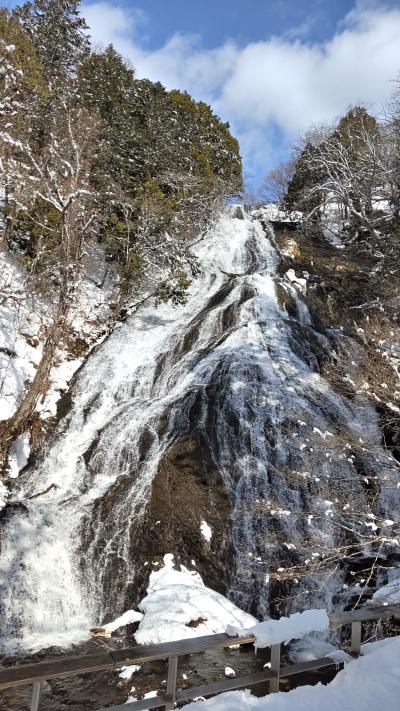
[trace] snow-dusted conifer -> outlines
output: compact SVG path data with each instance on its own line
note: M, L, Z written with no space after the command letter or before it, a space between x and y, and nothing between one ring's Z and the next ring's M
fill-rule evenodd
M90 45L86 21L79 12L80 0L35 0L31 2L27 2L15 9L15 15L21 26L30 37L37 51L44 68L47 78L52 89L57 88L58 92L64 88L63 84L65 80L75 75L77 66L89 53Z

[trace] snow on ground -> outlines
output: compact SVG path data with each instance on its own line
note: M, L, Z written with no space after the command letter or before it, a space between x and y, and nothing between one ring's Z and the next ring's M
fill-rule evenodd
M301 222L303 217L303 213L299 211L287 211L280 209L278 205L271 203L263 205L259 208L258 212L262 218L270 221L287 222Z
M273 645L283 643L287 643L294 639L298 639L313 632L321 632L329 628L329 619L326 610L322 609L313 609L290 615L289 617L283 617L278 620L270 619L259 623L249 629L244 630L246 634L251 633L256 637L256 648L264 648ZM226 629L227 634L240 636L244 631L230 625Z
M141 644L159 643L223 632L228 625L236 626L242 629L252 627L256 621L254 617L242 611L222 595L205 586L199 574L182 566L180 570L174 569L174 559L170 553L164 556L164 567L151 573L146 596L138 608L145 614L135 635L136 641ZM191 622L198 623L196 627L188 626Z
M119 670L119 676L121 679L128 680L132 677L134 673L135 673L141 669L141 665L130 665L128 666L122 666Z
M0 420L8 419L14 412L19 398L23 392L25 382L33 379L37 365L42 355L42 346L39 335L49 324L45 304L35 297L27 294L24 271L13 256L0 252Z
M6 251L0 251L0 421L9 419L15 411L26 390L26 385L33 380L43 352L43 344L52 319L53 304L50 299L33 292L27 281L27 274L16 256ZM111 316L109 304L113 300L115 275L105 273L104 255L100 245L94 244L85 259L84 277L79 281L70 315L70 336L84 341L89 348L96 340ZM47 395L36 406L42 420L56 415L57 403L72 377L84 359L74 357L65 345L56 355L56 363L50 375L50 385ZM10 457L10 476L15 477L26 464L29 456L29 435L25 432L14 445Z
M238 691L222 694L207 701L201 701L190 704L194 711L267 711L322 711L393 711L399 709L400 689L400 676L398 672L398 662L400 655L400 637L395 637L362 646L362 656L346 665L329 685L303 686L288 692L283 692L260 698L253 697L249 691Z

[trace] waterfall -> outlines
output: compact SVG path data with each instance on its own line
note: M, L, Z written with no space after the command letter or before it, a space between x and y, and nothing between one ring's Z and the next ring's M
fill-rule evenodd
M307 306L296 288L279 275L280 257L268 228L259 221L257 213L231 207L197 249L201 273L192 283L187 303L181 306L146 304L90 355L73 385L71 410L59 425L39 463L22 474L3 530L1 562L1 636L6 649L21 645L26 649L81 640L89 627L135 603L134 592L143 589L147 551L140 548L153 481L174 446L188 438L198 443L207 469L220 477L230 508L227 536L216 555L228 570L228 596L239 605L260 615L268 614L271 594L270 569L293 562L306 550L313 554L313 545L330 547L338 533L331 519L341 520L337 492L344 497L359 495L365 511L369 511L365 495L354 474L357 462L346 453L343 438L349 436L379 445L379 432L374 412L335 393L318 372L318 355L331 348L329 338L313 328ZM288 595L288 609L306 606L299 593L308 594L307 604L330 603L341 587L340 573L323 587L315 577L298 583L296 594ZM373 466L365 453L363 467ZM47 494L30 499L51 486Z

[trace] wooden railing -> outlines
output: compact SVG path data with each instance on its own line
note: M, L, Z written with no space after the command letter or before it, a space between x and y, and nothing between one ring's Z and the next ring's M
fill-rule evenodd
M0 667L0 690L33 684L33 688L30 711L38 711L40 694L41 682L57 678L65 678L92 672L117 669L123 665L143 664L147 662L168 659L168 671L167 686L165 695L110 707L100 711L139 711L163 707L167 711L173 710L176 702L189 701L199 696L212 696L225 691L250 687L261 682L269 682L269 692L279 691L280 678L291 676L337 664L335 660L328 656L303 663L282 666L280 661L281 645L271 645L271 664L269 669L245 677L231 678L205 685L181 690L176 689L178 661L179 657L232 646L254 643L256 639L251 635L238 638L221 634L181 640L175 642L145 646L135 646L119 650L108 649L98 653L77 657L66 657L52 661L23 665L15 667ZM360 654L361 642L362 622L400 616L400 605L389 605L381 607L366 607L354 611L337 613L330 616L330 627L335 628L351 624L351 653L356 656Z

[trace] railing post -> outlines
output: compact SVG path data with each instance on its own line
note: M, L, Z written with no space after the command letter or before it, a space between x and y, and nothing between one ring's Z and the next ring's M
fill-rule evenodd
M362 625L361 621L353 621L351 625L351 650L352 654L359 656L361 649L361 641Z
M270 680L269 689L270 693L279 692L280 674L280 667L281 645L277 644L271 646L271 671L274 677Z
M33 687L32 696L31 700L30 711L38 711L41 683L39 682L34 682Z
M165 707L165 711L173 711L175 706L176 692L177 671L178 661L178 656L170 656L168 660L168 669L167 690L166 695L168 699L168 702Z

